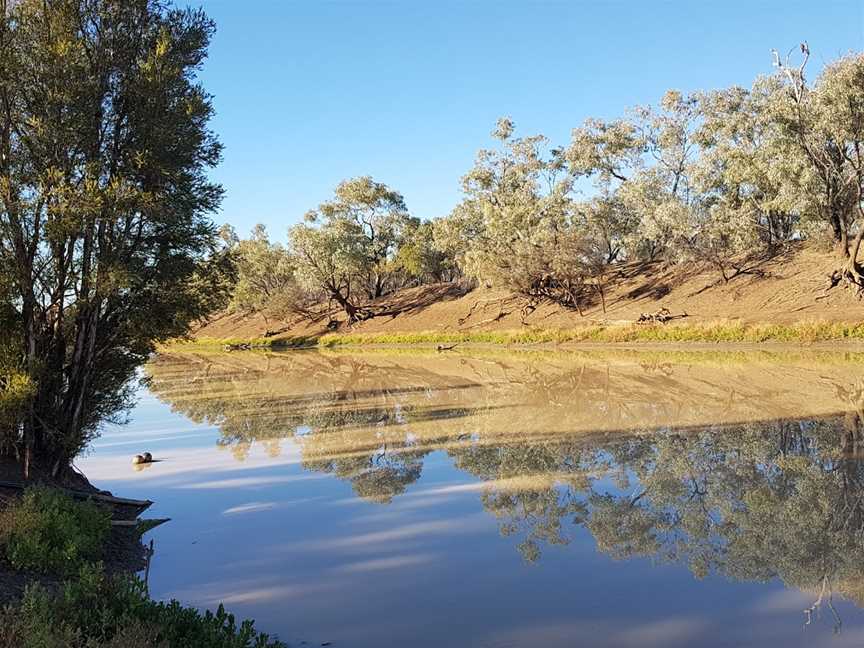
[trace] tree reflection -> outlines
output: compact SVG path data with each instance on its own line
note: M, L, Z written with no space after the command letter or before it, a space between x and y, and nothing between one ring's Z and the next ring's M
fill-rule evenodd
M540 545L565 543L565 525L583 526L591 532L600 550L617 559L646 556L659 563L685 564L698 579L713 573L737 580L764 582L778 577L788 586L814 593L815 601L807 616L823 604L829 607L840 625L830 599L838 592L860 605L864 602L864 464L848 450L862 439L862 416L855 413L819 421L791 421L682 432L660 431L599 444L546 444L539 447L508 446L492 449L452 449L456 464L489 483L483 495L484 506L501 521L502 534L522 533L521 551L528 561L540 558ZM495 484L513 475L543 473L568 475L545 489L497 491Z
M822 414L803 419L769 416L783 409L790 395L776 386L744 381L724 366L683 372L676 364L654 361L612 367L588 363L551 367L543 362L490 359L455 360L436 373L420 361L371 366L352 357L295 354L286 359L260 359L228 364L203 359L170 361L150 369L151 389L192 420L220 426L220 443L242 460L253 443L261 442L274 454L286 438L299 447L304 468L349 480L357 496L386 505L420 478L427 455L444 450L456 467L482 481L481 501L528 562L539 561L546 547L566 544L579 529L589 530L601 551L616 559L643 558L686 566L698 579L713 574L744 581L782 580L786 585L814 594L809 614L831 605L835 593L864 605L864 467L860 455L864 418L864 381L851 379L860 363L828 380L806 369L790 377L802 381L795 392L809 394L803 410L819 400Z
M172 408L196 422L217 425L220 429L219 445L231 451L239 461L245 459L254 443L263 443L271 454L280 452L280 440L290 438L300 446L303 467L350 481L358 496L385 504L421 477L424 458L432 449L420 445L411 433L411 424L420 421L437 421L469 415L470 411L462 407L431 407L416 403L416 396L425 397L426 387L381 388L361 363L349 358L330 358L316 355L314 364L300 363L308 393L287 395L284 390L268 384L269 368L259 364L245 372L205 359L197 363L178 362L179 373L174 373L170 364L150 368L149 385L153 392L171 402ZM429 377L410 372L394 376L398 385L429 381Z

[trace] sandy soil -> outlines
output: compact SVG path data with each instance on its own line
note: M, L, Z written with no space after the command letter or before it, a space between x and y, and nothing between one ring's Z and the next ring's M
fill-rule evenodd
M624 266L607 288L605 313L598 299L580 315L577 311L546 303L525 316L524 303L500 291L480 288L468 292L452 284L429 285L404 290L375 302L377 310L397 312L350 326L342 321L339 330L359 333L439 331L508 330L523 328L566 329L592 324L621 324L633 322L642 314L666 308L676 315L687 313L686 322L792 323L813 320L852 322L864 320L864 303L852 291L838 287L826 293L827 277L835 265L833 254L808 246L794 246L772 259L747 263L742 272L724 284L717 269L706 267L665 267L660 263L640 267ZM251 338L263 336L268 330L278 332L275 338L326 334L325 321L266 322L261 315L221 314L194 332L193 338Z

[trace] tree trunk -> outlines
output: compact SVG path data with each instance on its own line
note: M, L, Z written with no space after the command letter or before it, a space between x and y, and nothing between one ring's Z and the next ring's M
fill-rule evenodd
M374 297L375 299L380 298L383 294L383 279L380 274L376 273L375 284Z
M852 242L851 247L848 243L848 237L844 229L841 235L837 249L840 265L829 277L829 289L842 283L855 287L860 297L864 292L864 270L858 262L858 257L864 236L864 225L862 225Z
M358 319L358 308L349 301L339 290L331 289L331 297L337 302L347 315L349 323L355 323Z

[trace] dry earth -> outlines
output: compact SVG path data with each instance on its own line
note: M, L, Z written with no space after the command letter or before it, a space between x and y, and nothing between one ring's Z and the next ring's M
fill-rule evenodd
M634 322L641 313L652 313L664 307L676 315L686 313L688 322L792 323L806 321L858 322L864 319L864 303L850 290L838 287L826 293L827 277L836 265L833 255L810 246L797 245L770 259L746 263L742 272L724 284L716 268L689 266L664 267L660 262L645 266L625 265L607 286L605 313L598 299L580 315L578 311L544 303L525 317L523 309L525 303L502 292L481 288L467 292L454 284L438 284L406 289L375 302L375 310L396 313L374 318L348 327L343 320L339 330L361 333L492 330L510 330L522 328L564 329L593 324L619 324ZM268 324L261 315L221 314L194 332L193 338L259 338L269 330L278 332L275 337L314 336L326 333L326 319L316 323L303 320Z

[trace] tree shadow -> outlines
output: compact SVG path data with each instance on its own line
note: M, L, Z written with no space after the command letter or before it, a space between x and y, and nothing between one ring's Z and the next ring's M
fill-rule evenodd
M404 290L380 299L370 305L372 317L378 317L389 316L393 318L406 314L416 313L436 303L458 299L470 292L472 288L467 283L458 282L426 285L413 290Z

